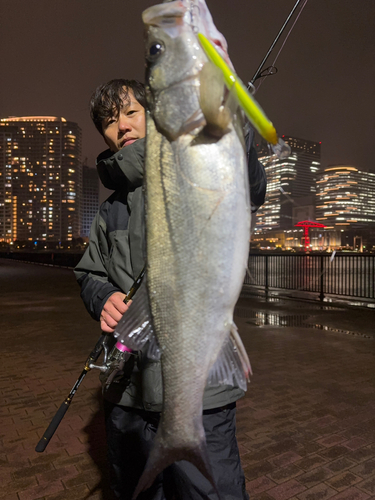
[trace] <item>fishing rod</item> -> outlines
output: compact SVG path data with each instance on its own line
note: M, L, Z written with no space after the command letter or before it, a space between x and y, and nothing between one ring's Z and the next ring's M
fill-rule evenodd
M70 405L74 396L86 375L93 367L93 363L97 361L97 360L104 349L106 359L107 353L107 347L106 342L108 335L103 333L96 344L86 361L84 368L71 390L69 394L59 408L45 432L35 448L35 452L43 452L47 446L62 420ZM129 302L139 288L146 270L146 266L145 265L141 272L134 282L124 300L125 304Z
M288 16L276 37L270 47L250 82L249 83L248 90L253 86L255 81L259 78L270 76L276 74L278 70L273 65L269 67L262 71L263 68L269 56L273 50L278 41L292 17L295 11L302 0L297 0L297 1ZM305 4L301 8L300 13L301 13L308 0L305 0ZM267 73L264 72L267 71Z

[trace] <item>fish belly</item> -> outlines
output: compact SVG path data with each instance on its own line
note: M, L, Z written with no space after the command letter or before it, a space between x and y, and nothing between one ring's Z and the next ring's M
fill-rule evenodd
M233 310L242 286L248 256L250 221L245 157L242 145L232 127L220 140L188 134L170 142L157 132L152 119L147 120L146 188L148 289L154 329L162 354L164 402L160 433L173 440L181 442L202 438L201 418L203 394L209 371L229 334L233 317Z

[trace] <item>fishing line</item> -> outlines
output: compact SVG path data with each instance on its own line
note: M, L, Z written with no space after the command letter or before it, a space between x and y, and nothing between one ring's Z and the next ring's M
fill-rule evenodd
M292 25L283 42L281 47L274 60L271 66L265 69L269 72L263 76L261 76L261 80L259 84L254 90L254 94L258 91L264 80L269 76L271 76L277 72L277 67L276 69L275 67L276 71L272 72L275 64L280 54L284 47L287 40L291 33L301 14L308 1L309 0L304 0L304 2L301 7Z

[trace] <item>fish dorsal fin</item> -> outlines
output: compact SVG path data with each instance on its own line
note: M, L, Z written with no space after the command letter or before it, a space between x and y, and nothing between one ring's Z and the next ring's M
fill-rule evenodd
M211 369L208 378L208 385L214 386L217 385L233 385L237 384L242 390L246 391L247 387L247 381L249 381L249 375L252 374L250 362L243 344L238 333L236 325L233 322L230 335L223 346L221 351L217 359Z
M141 350L146 343L149 342L148 351L148 356L154 359L160 359L160 350L155 336L153 330L149 302L146 285L146 277L145 277L128 310L123 316L115 329L114 336L120 342L133 351Z

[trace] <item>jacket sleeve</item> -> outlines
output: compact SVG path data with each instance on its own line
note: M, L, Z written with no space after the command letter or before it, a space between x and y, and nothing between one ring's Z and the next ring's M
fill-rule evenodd
M250 187L250 196L252 213L256 212L260 206L264 203L265 199L267 184L267 180L264 166L259 162L254 145L254 130L247 124L245 137L248 160L248 168Z
M110 250L106 235L106 223L98 212L92 224L90 232L89 245L80 261L74 270L76 278L81 288L81 297L88 311L93 318L99 321L102 309L109 296L118 291L123 291L112 284L108 279L108 272L107 272Z

